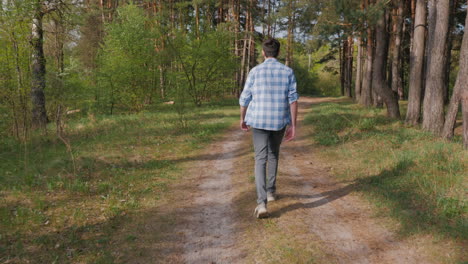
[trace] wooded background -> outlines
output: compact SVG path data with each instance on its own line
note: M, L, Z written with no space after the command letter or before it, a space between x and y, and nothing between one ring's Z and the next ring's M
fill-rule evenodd
M464 119L464 145L468 148L468 38L464 32L467 2L458 0L410 0L210 0L150 0L130 1L108 0L1 0L0 5L0 111L1 118L0 133L3 137L14 137L21 142L29 141L31 131L42 130L52 121L56 126L58 135L62 134L64 117L79 111L80 115L138 112L165 101L175 101L176 106L192 103L198 106L215 98L239 95L249 70L261 61L260 50L262 40L271 37L279 38L283 45L280 60L295 70L301 94L326 95L346 95L364 106L387 107L388 117L405 118L407 125L417 126L421 123L423 129L448 139L453 137L457 116ZM400 100L408 100L406 114L401 112ZM463 105L462 118L459 108Z

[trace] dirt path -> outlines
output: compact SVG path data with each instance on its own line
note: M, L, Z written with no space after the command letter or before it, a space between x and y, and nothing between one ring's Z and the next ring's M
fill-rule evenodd
M237 157L236 153L241 152L240 146L244 139L242 131L235 131L210 147L208 154L214 155L214 159L203 162L198 162L194 167L190 169L190 173L198 174L199 183L194 186L196 189L193 196L192 213L188 215L186 228L183 231L185 237L185 241L183 258L186 263L234 263L238 262L242 259L240 250L235 245L237 240L236 236L237 230L235 221L236 217L232 203L234 191L231 181L234 161Z
M429 241L402 240L381 224L381 219L375 217L368 203L353 193L355 186L351 183L337 183L329 172L329 168L317 159L309 136L312 131L310 127L299 127L299 137L294 141L283 145L281 151L279 176L277 185L279 200L269 204L270 219L256 220L252 215L256 200L253 177L253 156L251 144L251 134L240 131L236 125L220 139L193 157L189 157L184 170L186 181L175 191L181 195L174 198L151 219L144 231L150 234L162 229L168 229L157 244L151 245L151 234L146 240L144 251L147 256L133 259L132 263L302 263L306 262L321 263L432 263L429 259L426 245ZM313 108L313 104L330 99L301 98L299 121ZM165 225L159 224L156 219L169 219ZM171 217L160 218L161 212Z

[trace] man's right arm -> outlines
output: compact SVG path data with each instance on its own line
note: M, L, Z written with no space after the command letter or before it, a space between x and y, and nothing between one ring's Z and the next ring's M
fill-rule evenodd
M249 104L252 99L252 94L251 89L253 85L253 76L252 71L248 74L247 79L244 88L241 94L239 99L240 109L240 126L242 130L247 131L248 131L248 127L245 122L245 118L247 109Z
M242 130L246 131L250 130L249 129L244 120L245 120L246 110L247 112L247 107L241 106L240 107L240 118L241 116L240 122L240 126Z

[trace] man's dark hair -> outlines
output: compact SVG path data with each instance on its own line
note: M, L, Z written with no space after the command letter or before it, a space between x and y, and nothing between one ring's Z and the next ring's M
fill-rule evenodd
M280 48L280 42L277 40L273 38L270 38L263 42L262 46L266 57L274 57L276 58L278 56Z

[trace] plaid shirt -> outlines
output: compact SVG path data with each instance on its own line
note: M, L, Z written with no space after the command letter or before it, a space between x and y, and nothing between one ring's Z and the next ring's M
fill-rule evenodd
M251 127L259 129L277 131L282 129L291 122L290 109L290 104L298 100L298 94L296 88L296 80L292 69L284 65L274 58L269 58L262 63L251 70L247 78L244 89L239 99L239 104L244 107L248 107L244 122Z

